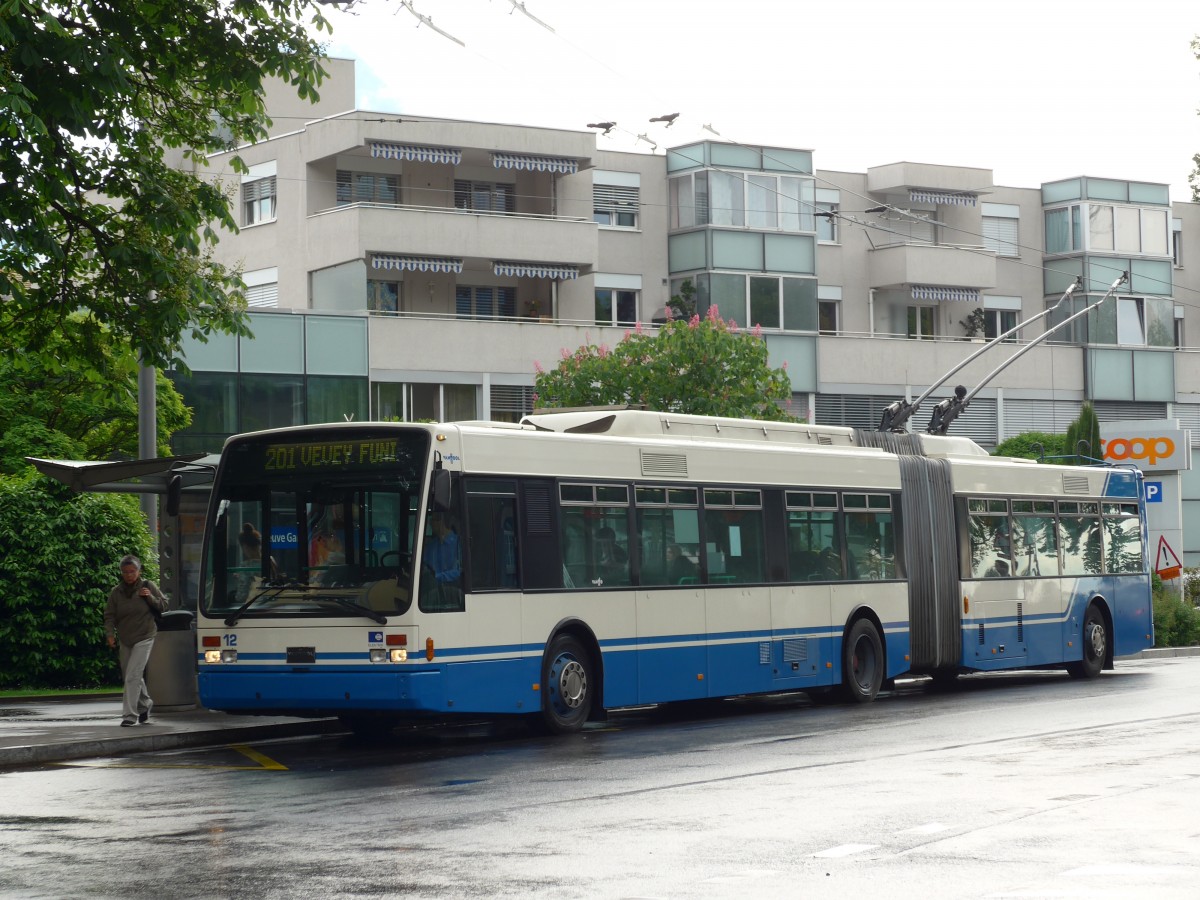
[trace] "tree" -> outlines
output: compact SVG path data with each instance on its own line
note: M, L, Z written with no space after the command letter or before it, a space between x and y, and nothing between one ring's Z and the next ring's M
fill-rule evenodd
M319 46L301 21L306 15L315 31L330 28L313 0L182 0L155 4L144 0L0 0L0 298L0 351L14 366L53 370L63 359L102 369L102 329L156 367L169 368L185 332L201 338L215 331L244 331L244 300L238 275L213 262L206 249L216 242L215 224L237 230L223 188L167 162L168 149L200 168L208 154L265 138L269 124L263 95L264 79L277 76L294 86L301 98L314 98L323 75ZM64 357L46 352L56 333L63 337Z
M1085 401L1081 407L1079 415L1068 427L1066 437L1066 453L1079 455L1093 459L1101 459L1102 451L1098 419L1091 401Z
M63 365L53 372L0 359L0 473L15 474L25 469L25 456L101 460L138 455L137 361L130 350L119 345L102 329L99 334L103 351L103 369L79 371ZM158 454L170 455L169 435L191 424L191 412L169 379L158 372L156 391ZM51 356L63 354L70 342L61 334L51 336L46 349Z
M573 353L564 349L558 365L550 371L537 366L535 403L539 408L634 404L657 410L689 414L730 416L774 420L792 420L782 406L792 395L786 368L770 369L766 345L760 333L742 333L735 322L722 321L714 305L703 320L697 315L688 320L672 320L654 332L643 331L640 325L612 349L602 345L583 345Z

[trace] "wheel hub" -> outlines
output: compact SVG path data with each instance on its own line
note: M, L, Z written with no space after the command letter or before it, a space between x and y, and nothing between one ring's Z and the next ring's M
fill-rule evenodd
M1106 647L1106 640L1104 628L1099 624L1093 623L1087 638L1091 653L1093 657L1100 657L1104 655Z
M558 700L567 707L573 709L578 708L582 703L587 693L587 674L582 664L572 658L556 661L555 669L556 673L555 682L557 686Z

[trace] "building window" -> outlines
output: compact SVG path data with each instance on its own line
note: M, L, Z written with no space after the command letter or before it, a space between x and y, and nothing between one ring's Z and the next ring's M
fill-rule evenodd
M598 287L595 291L595 320L597 325L632 325L639 321L639 292L634 290L624 290Z
M456 317L468 319L483 319L512 318L516 316L516 287L464 286L456 286Z
M637 228L639 221L640 188L635 186L607 184L593 184L593 198L594 220L599 225L623 228Z
M276 216L276 179L274 175L244 182L242 186L243 212L244 225L248 226L275 220Z
M810 178L709 170L672 178L669 185L669 228L678 228L711 224L722 227L749 228L790 232L811 232L815 230L814 211L815 181Z
M1014 204L982 203L982 234L984 247L1000 256L1009 257L1020 257L1019 236L1019 207Z
M454 185L454 205L456 209L478 212L515 213L515 188L514 184L455 180Z
M1000 335L1016 327L1018 319L1016 310L992 309L984 309L984 337L989 340L996 338ZM1016 335L1008 337L1005 342L1012 342L1016 340Z
M372 385L373 403L371 414L377 421L463 421L477 418L478 386L469 384L407 383L377 382Z
M818 330L820 334L831 335L839 334L839 327L840 305L838 301L832 300L818 300Z
M399 203L399 177L395 175L341 171L337 171L337 205L342 206L355 203L371 203L395 205Z
M246 287L245 294L248 308L273 308L278 307L278 282L271 282Z
M936 307L924 306L908 306L907 311L907 337L911 339L934 339L935 333Z
M827 203L818 201L816 205L816 229L818 242L836 243L838 239L838 225L836 216L838 211L838 203Z
M367 285L368 291L368 309L377 312L397 312L400 308L401 283L394 281L368 281Z
M1173 219L1172 222L1171 242L1173 263L1174 267L1179 268L1183 267L1182 255L1183 251L1182 230L1182 223L1180 219Z

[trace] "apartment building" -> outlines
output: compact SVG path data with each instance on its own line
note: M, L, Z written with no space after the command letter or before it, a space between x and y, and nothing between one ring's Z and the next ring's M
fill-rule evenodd
M968 365L926 402L910 427L924 429L933 404L960 383L971 388L1047 326L1103 298L1121 272L1130 274L1100 309L1035 347L985 385L952 429L988 447L1025 430L1063 432L1085 398L1094 402L1102 420L1178 418L1200 436L1200 354L1186 346L1200 296L1200 204L1170 202L1167 185L1085 176L1029 187L996 186L989 169L890 161L861 173L815 168L813 150L704 141L646 153L602 151L595 130L578 131L378 113L355 109L353 61L334 59L318 106L302 105L281 88L267 96L274 122L268 140L236 151L250 171L234 173L229 154L213 157L205 175L225 182L241 231L223 235L215 257L243 271L254 338L220 337L184 348L192 374L176 380L197 420L174 440L177 452L216 451L227 435L243 430L351 418L515 420L530 409L535 368L586 342L616 344L631 325L663 320L667 300L689 280L701 312L714 303L724 317L762 327L774 366L787 362L796 414L827 424L875 427L888 402L916 397L990 338L1055 305L1078 277L1080 285L1055 313ZM1185 508L1188 562L1200 561L1200 481L1186 478Z

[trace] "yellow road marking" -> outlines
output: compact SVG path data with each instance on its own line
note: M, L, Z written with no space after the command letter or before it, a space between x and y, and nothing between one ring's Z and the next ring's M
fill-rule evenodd
M217 765L178 763L115 763L103 761L87 761L83 760L57 761L52 764L60 766L131 769L189 769L235 771L288 771L286 766L246 745L228 745L223 748L209 748L213 749L233 749L258 764L251 766Z

